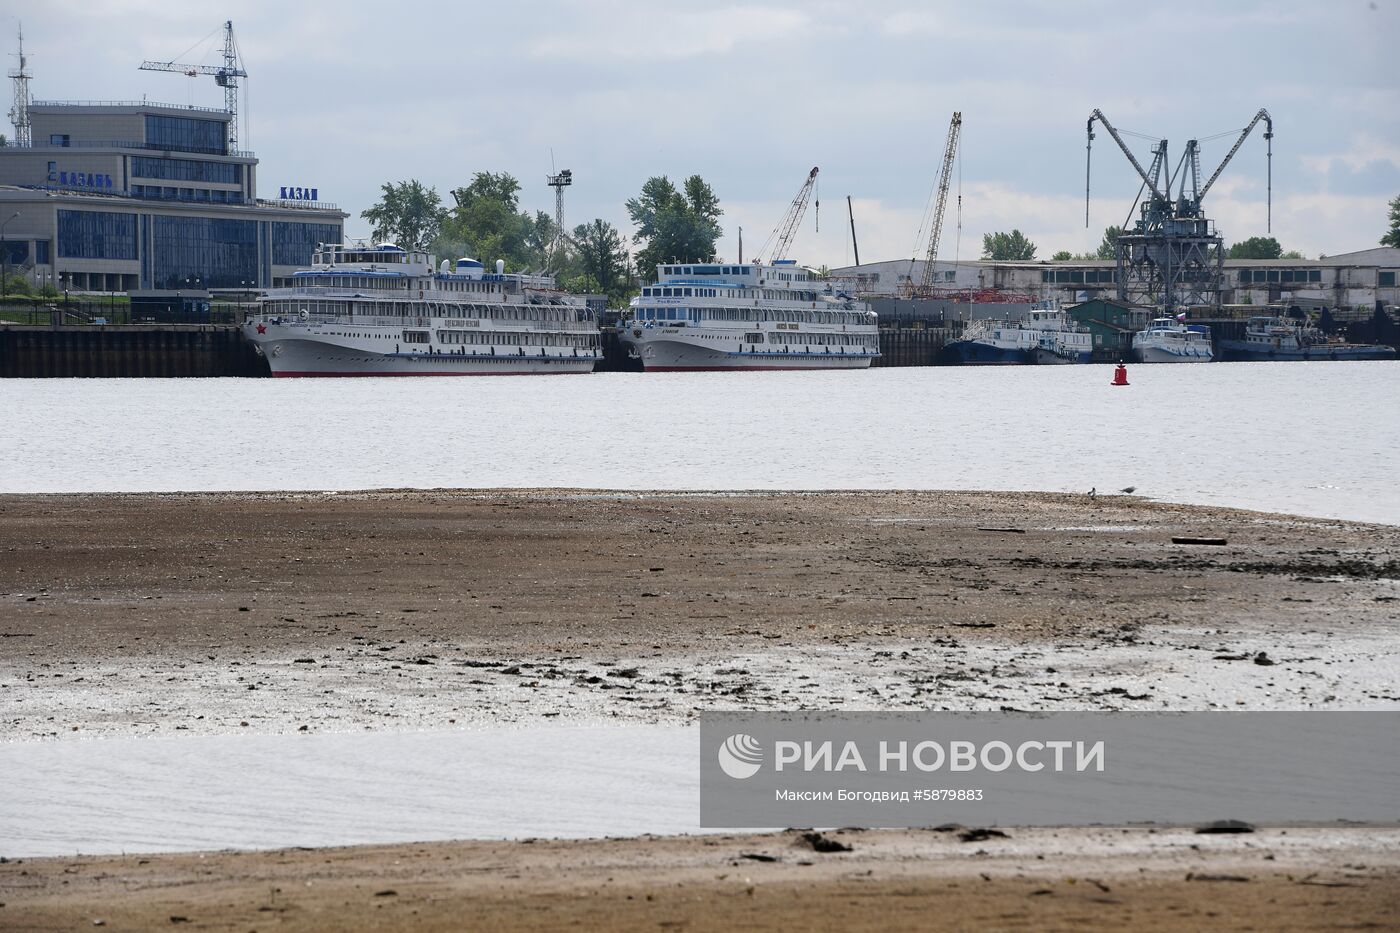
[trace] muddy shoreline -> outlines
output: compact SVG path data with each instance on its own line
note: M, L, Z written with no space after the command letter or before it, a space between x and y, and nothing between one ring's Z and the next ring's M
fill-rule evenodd
M1356 709L1400 706L1400 648L1396 648L1400 528L1160 503L1133 497L990 493L621 494L586 491L0 496L0 689L6 693L0 740L119 735L428 728L545 721L683 722L702 709ZM1173 544L1182 538L1226 538L1225 547Z

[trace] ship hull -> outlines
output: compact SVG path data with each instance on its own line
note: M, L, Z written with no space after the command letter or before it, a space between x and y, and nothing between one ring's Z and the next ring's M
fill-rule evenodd
M1394 360L1397 355L1395 350L1389 346L1369 345L1319 346L1270 348L1257 346L1244 341L1221 340L1221 358L1230 361L1321 361L1374 360Z
M596 360L594 356L523 356L518 354L404 353L381 353L301 338L253 340L268 362L273 377L447 376L528 375L587 373L593 370Z
M1155 346L1139 346L1134 349L1140 362L1147 363L1187 363L1210 362L1213 358L1213 354L1209 346L1194 348L1188 353L1181 353Z
M1017 348L1006 348L973 341L955 341L944 346L943 357L947 362L958 365L1019 365L1033 362L1029 350Z
M1035 364L1040 365L1080 364L1090 362L1092 356L1089 352L1065 354L1059 354L1049 350L1038 348L1032 351L1032 360Z
M680 340L640 338L624 338L624 342L640 360L645 371L654 372L697 371L772 371L850 369L866 369L879 354L814 353L770 351L748 352L728 352Z

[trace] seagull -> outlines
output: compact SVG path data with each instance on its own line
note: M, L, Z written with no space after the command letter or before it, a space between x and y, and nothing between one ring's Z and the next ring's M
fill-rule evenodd
M1091 499L1096 497L1096 487L1091 487L1091 488L1086 495Z
M1136 490L1137 486L1129 486L1119 490L1124 494L1132 494Z

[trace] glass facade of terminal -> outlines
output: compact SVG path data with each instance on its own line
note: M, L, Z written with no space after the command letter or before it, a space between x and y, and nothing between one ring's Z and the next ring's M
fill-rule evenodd
M317 245L324 243L339 243L341 239L341 226L332 224L273 222L272 227L272 263L281 265L309 266Z
M157 216L152 217L150 287L170 289L190 287L213 288L236 288L259 281L258 244L258 225L255 221L198 217Z
M58 256L66 258L133 260L137 259L136 215L132 213L57 210L57 226Z
M238 164L200 160L147 157L132 157L131 162L131 173L132 177L228 184L242 184L242 166Z
M146 126L146 144L162 149L217 154L227 154L227 130L224 121L181 117L149 115L145 116Z

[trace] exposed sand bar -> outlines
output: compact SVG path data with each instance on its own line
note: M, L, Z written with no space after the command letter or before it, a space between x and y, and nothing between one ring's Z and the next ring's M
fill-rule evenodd
M666 929L701 930L1251 930L1288 931L1392 929L1400 907L1400 835L1394 830L1275 830L1240 836L1200 836L1177 830L1009 830L1008 837L962 843L953 832L840 832L827 834L855 851L819 855L795 834L521 843L475 842L263 852L27 860L0 865L0 928L32 931L91 929L96 921L113 930L183 928L220 931L279 930L449 930Z
M1136 498L991 493L657 494L460 492L8 496L0 498L0 730L2 738L421 728L563 720L683 721L705 708L1022 709L1394 708L1400 704L1400 528L1156 503ZM1225 538L1224 546L1172 544L1172 537Z

